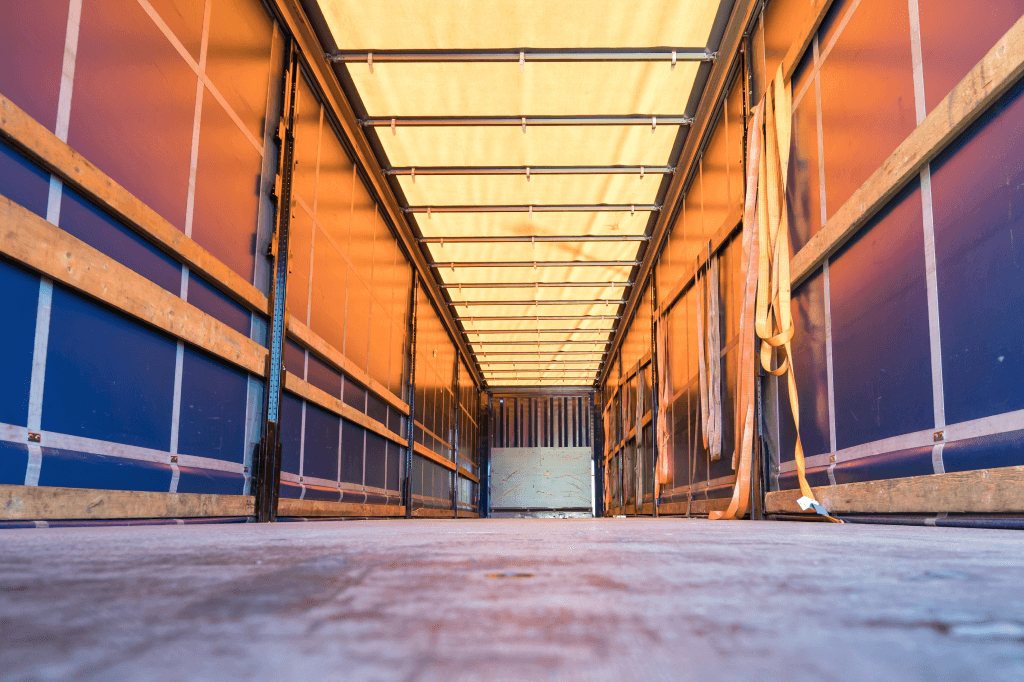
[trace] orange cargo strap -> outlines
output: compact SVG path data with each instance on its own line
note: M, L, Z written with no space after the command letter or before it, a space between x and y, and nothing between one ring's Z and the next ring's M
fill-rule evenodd
M719 319L719 260L717 254L712 254L708 243L705 264L695 267L695 287L697 314L698 375L703 443L712 461L720 460L722 445L721 364L720 330Z
M760 364L769 374L780 377L786 374L791 409L796 429L794 455L802 497L800 501L802 508L814 507L815 512L837 523L815 499L805 475L804 455L799 434L799 405L792 363L791 339L794 333L791 305L786 189L792 123L791 86L785 83L781 65L761 102L755 110L749 138L747 185L744 218L741 270L746 276L740 323L740 379L737 394L738 431L736 442L739 446L734 458L737 474L733 497L727 510L708 514L711 519L733 519L742 517L747 510L749 498L754 420L754 395L753 338L750 333L750 304L752 296L753 254L757 250L756 288L753 327L761 341ZM779 352L778 367L771 367L773 350Z

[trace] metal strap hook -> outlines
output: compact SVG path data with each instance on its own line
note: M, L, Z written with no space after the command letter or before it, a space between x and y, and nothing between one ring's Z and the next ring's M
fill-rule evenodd
M397 133L396 132L396 119L392 117L391 122L391 131L394 137Z
M674 49L671 53L671 63L670 70L674 70L677 60L677 53Z
M644 177L644 168L642 165L640 168L640 179L642 180Z
M533 207L531 204L529 207L529 217L532 221L533 215Z
M372 74L374 73L373 62L373 53L369 51L367 58L369 73Z
M531 175L530 172L530 168L528 167L526 167L526 176L527 182L530 182Z
M652 133L656 130L657 124L657 118L656 116L652 116Z
M522 117L521 122L522 127L522 131L525 135L526 131L526 117Z
M525 72L525 53L524 51L520 51L519 62L521 72Z
M428 220L431 219L431 207L428 206L427 209L427 214Z
M635 205L631 205L631 217L635 215Z
M411 178L413 185L416 182L415 167L411 167Z

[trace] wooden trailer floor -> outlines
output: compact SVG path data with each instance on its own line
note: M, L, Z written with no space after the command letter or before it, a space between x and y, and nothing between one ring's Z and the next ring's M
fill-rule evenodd
M788 680L1024 680L1024 533L1015 531L769 522L714 522L674 519L511 520L395 520L244 525L116 527L0 531L0 680L440 680L444 682L494 680Z

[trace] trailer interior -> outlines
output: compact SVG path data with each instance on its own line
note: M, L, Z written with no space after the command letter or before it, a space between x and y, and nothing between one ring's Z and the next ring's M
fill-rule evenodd
M831 680L1024 680L1024 56L1024 0L6 0L0 7L0 680L13 680Z

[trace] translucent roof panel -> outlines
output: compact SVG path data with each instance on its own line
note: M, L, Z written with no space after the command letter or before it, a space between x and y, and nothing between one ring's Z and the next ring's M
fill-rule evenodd
M320 0L321 9L336 42L342 49L377 50L390 49L454 49L628 47L678 46L705 47L719 3L713 0L636 0L626 3L616 0L476 0L472 3L455 0Z
M669 167L687 127L664 117L688 115L700 63L686 59L686 52L710 50L710 33L721 4L716 0L515 0L318 0L338 49L351 53L375 53L373 66L361 54L345 63L362 110L375 120L381 167L392 170L414 231L431 240L422 247L434 264L433 274L456 304L449 307L459 319L490 386L589 386L596 379L602 357L619 321L615 319L632 290L627 284L646 242L634 238L646 234L657 214L658 194L666 175L649 168ZM606 52L637 53L684 49L676 64L639 57L606 59ZM530 49L576 53L558 62L530 58ZM467 51L505 51L506 61L475 61ZM643 116L643 123L617 121L602 126L587 117ZM523 117L563 117L561 125L519 124ZM616 210L560 211L563 206L603 206ZM531 211L487 212L493 206L534 207ZM492 125L477 117L504 117L518 124ZM643 166L646 171L609 172L609 166ZM533 237L570 237L562 241L517 241ZM564 167L564 173L546 174L537 166ZM389 51L417 52L389 62ZM400 120L419 117L440 119L430 123ZM445 207L462 207L466 212L438 212ZM485 237L491 241L459 242L468 237ZM493 166L511 170L494 174ZM592 237L634 237L609 240Z
M511 205L574 204L655 204L662 175L647 174L642 178L638 175L616 174L586 175L543 175L531 174L529 181L525 175L426 176L418 175L413 183L411 176L402 176L397 179L410 205Z
M370 116L440 116L647 115L683 115L698 68L697 62L679 63L673 70L667 62L528 63L521 72L518 62L507 63L377 63L372 74L367 65L348 64L349 71Z

